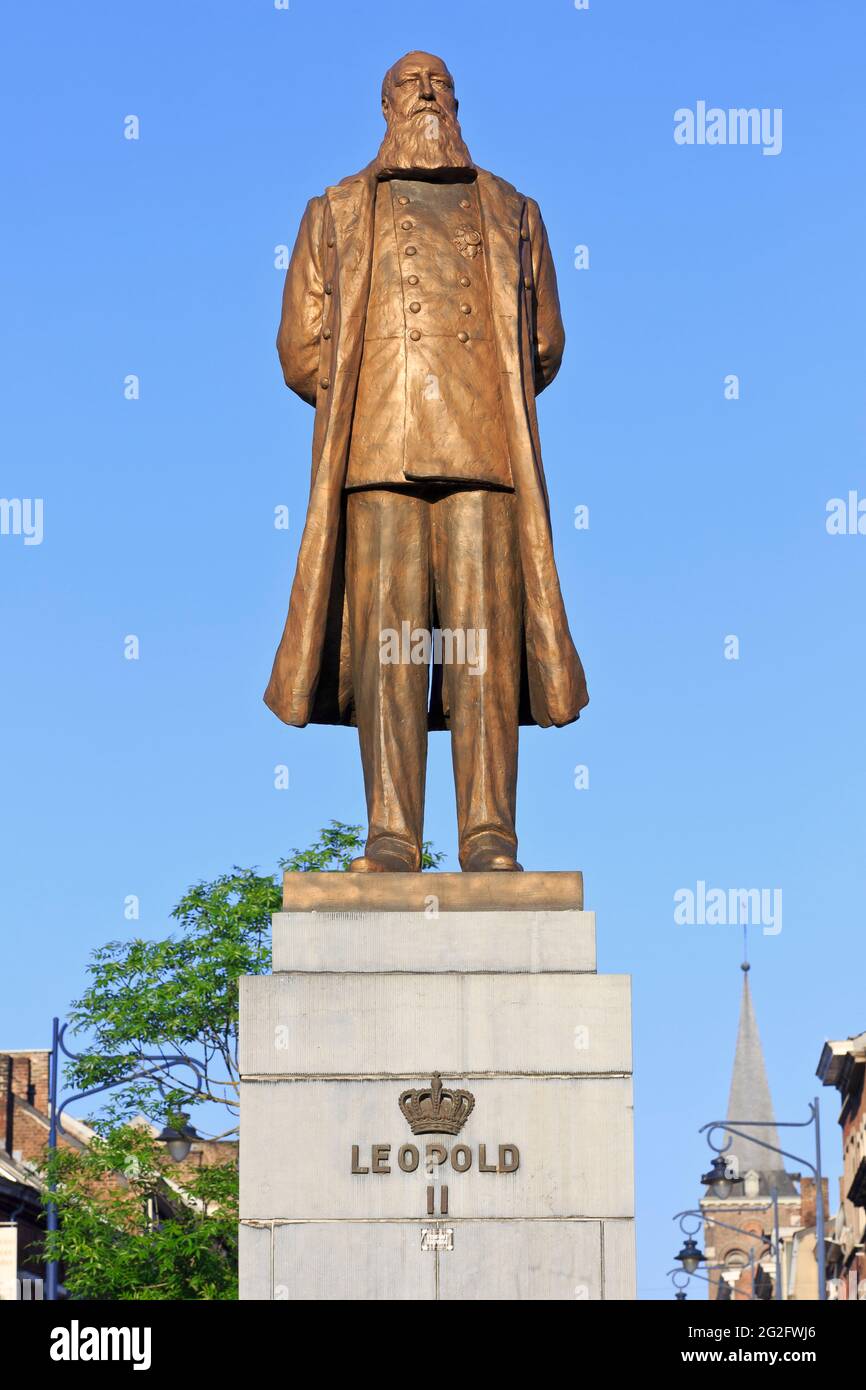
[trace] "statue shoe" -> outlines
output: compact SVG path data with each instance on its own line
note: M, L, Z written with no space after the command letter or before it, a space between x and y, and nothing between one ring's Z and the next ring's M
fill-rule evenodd
M460 857L461 869L466 872L523 871L513 854L501 846L481 843L474 848L470 846Z
M381 840L368 848L368 853L351 861L349 865L349 872L360 873L404 872L417 872L420 868L420 854L417 854L417 862L413 862L413 852L411 846L392 841Z

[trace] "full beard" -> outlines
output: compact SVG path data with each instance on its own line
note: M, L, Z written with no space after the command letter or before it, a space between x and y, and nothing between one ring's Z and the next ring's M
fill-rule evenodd
M382 173L417 171L432 172L459 169L472 170L474 167L467 147L463 140L459 124L455 118L439 113L423 112L404 118L391 118L376 160Z

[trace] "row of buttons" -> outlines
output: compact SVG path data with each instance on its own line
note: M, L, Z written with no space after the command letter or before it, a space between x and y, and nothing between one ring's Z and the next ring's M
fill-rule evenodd
M408 335L411 340L416 342L421 339L422 335L421 331L415 329L410 330ZM460 331L456 336L459 341L464 344L469 341L469 334L465 331Z
M407 195L400 195L397 200L400 205L405 206L409 204L411 200ZM471 209L471 201L465 198L460 200L459 206L466 210Z
M413 301L408 305L410 312L415 313L420 312L422 305L417 301ZM460 310L463 314L468 315L472 313L472 306L466 303L460 304Z
M413 341L419 341L423 335L419 329L411 329L408 336ZM417 252L417 246L410 244L404 248L406 256L415 256ZM410 312L415 313L420 312L422 305L417 301L413 301L408 305ZM407 219L400 223L402 230L408 231L413 229L414 223ZM459 282L462 287L468 288L471 283L469 276L459 276ZM461 312L466 315L472 314L472 306L464 302L460 307ZM400 195L397 200L401 206L407 206L411 201L407 195ZM456 335L460 342L465 343L469 340L469 333L462 331ZM469 199L465 198L460 200L460 207L465 210L469 210L472 206ZM413 286L419 284L419 277L413 274L407 277L408 283Z
M464 275L459 277L459 284L464 287L469 287L471 284L471 279L467 276ZM414 286L419 283L419 276L415 274L407 276L407 283Z
M411 231L415 224L410 220L406 219L401 222L401 230ZM412 313L419 313L422 306L417 300L409 303L409 308ZM417 341L421 340L422 334L417 328L409 332L410 340ZM459 284L466 289L472 284L468 276L459 276ZM464 316L472 313L472 306L463 302L459 307ZM469 341L469 333L462 331L456 335L461 344ZM408 256L417 255L417 246L407 245L404 252ZM465 198L460 200L460 207L468 211L472 206L470 200ZM406 206L411 202L407 195L400 195L397 201L402 206ZM407 277L408 283L413 286L419 284L419 277L413 274ZM330 379L326 377L319 382L323 390L330 387ZM323 328L322 335L326 340L331 338L331 328ZM326 295L332 294L332 285L329 281L324 287ZM329 240L328 245L332 247L333 241Z
M464 331L460 331L456 336L463 345L469 341L469 334ZM417 330L412 330L409 334L410 339L414 341L419 341L422 336L421 332ZM328 390L330 386L330 379L325 377L320 380L320 387L324 390Z
M411 301L408 306L410 312L417 313L421 311L422 305L417 301ZM417 329L411 329L408 335L412 341L419 341L423 334ZM459 278L459 284L466 289L472 284L469 277L462 274ZM419 275L413 274L407 277L407 283L413 286L419 285ZM467 303L462 303L459 308L464 315L472 314L472 307ZM466 343L469 339L469 334L463 331L456 335L460 343ZM404 254L413 255L417 254L417 248L413 246L407 246ZM461 200L461 207L470 207L468 200ZM400 225L405 229L409 229L413 224L405 222ZM398 201L402 203L407 203L409 199L401 196Z

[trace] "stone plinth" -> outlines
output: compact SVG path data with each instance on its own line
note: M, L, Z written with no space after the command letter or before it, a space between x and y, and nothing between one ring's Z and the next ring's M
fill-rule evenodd
M415 1300L630 1299L634 1294L630 993L628 977L596 975L594 915L584 911L580 874L430 874L419 875L287 875L283 911L274 915L274 975L241 980L241 1297L245 1299ZM400 1109L401 1094L418 1092Z
M391 873L364 875L339 872L317 873L288 872L284 874L283 905L286 910L299 912L404 911L449 911L579 910L583 908L583 878L581 872L509 873Z

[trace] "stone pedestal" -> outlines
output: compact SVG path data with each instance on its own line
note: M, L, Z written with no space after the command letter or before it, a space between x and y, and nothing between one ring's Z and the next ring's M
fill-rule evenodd
M273 917L273 975L241 980L241 1299L504 1300L631 1299L634 1295L632 1112L629 978L596 974L594 913L584 912L580 874L436 874L410 875L288 874L282 911Z

